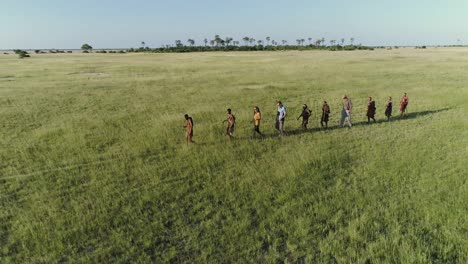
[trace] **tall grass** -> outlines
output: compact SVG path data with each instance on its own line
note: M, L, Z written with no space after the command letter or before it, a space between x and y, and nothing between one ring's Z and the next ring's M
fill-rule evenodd
M250 53L89 55L84 54L38 55L26 60L0 55L0 262L226 262L425 263L464 263L468 262L467 193L468 121L466 117L468 93L468 51L464 49L399 49L394 51L326 52L274 52ZM337 129L342 94L348 94L354 102L353 129ZM275 102L279 98L288 107L287 136L279 138L274 128ZM252 108L258 104L263 114L261 130L268 135L264 140L252 139ZM233 108L237 122L236 139L230 140L223 135L226 108ZM196 144L184 146L184 112L194 117ZM332 112L329 131L319 129L320 108L323 100L330 102ZM364 124L367 95L376 99L378 124ZM309 131L302 131L297 117L304 102L313 109ZM399 119L397 103L404 91L410 96L409 115ZM388 96L394 96L394 120L384 123L384 105Z

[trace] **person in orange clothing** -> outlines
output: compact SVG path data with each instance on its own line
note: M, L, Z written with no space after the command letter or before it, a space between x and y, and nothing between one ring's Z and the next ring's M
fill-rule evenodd
M404 93L404 95L401 99L400 104L400 108L401 116L405 115L407 106L408 106L409 100L408 96L407 98L407 93Z
M264 136L260 131L259 129L261 120L261 114L260 110L258 106L255 106L254 109L254 120L253 118L254 123L254 127L253 138L257 132L262 137Z
M186 132L185 136L186 144L188 145L189 141L191 143L194 143L193 139L192 141L193 135L193 121L192 117L191 117L187 114L184 115L186 121L186 125L185 126Z

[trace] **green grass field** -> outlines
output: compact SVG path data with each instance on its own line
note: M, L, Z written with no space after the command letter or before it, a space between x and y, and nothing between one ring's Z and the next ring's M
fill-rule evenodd
M408 49L344 52L311 51L307 52L193 53L187 54L44 54L21 60L13 55L0 55L0 263L111 262L282 263L468 263L468 117L468 49ZM342 94L348 94L353 102L355 127L319 130L320 104L326 99L331 105L331 127L338 124ZM274 128L275 102L282 99L288 110L286 124L287 136L279 138ZM237 118L236 139L231 141L223 135L225 111L230 106ZM252 139L252 108L259 105L263 116L261 129L268 135L264 140ZM189 113L194 119L196 144L184 146L184 113ZM302 132L297 117L304 102L313 109L309 132ZM378 124L364 124L367 95L376 99ZM407 118L398 118L398 102L404 91L411 98ZM388 96L394 97L394 119L384 123L384 105Z

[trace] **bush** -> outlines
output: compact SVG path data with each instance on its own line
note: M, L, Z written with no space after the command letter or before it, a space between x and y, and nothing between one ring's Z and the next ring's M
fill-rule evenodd
M66 52L68 53L72 53L72 51L70 50L68 51Z
M82 53L89 53L89 51L87 50L83 50Z
M22 58L30 57L29 53L23 50L17 49L15 51L14 49L15 55L16 53L19 57L19 58L23 59Z

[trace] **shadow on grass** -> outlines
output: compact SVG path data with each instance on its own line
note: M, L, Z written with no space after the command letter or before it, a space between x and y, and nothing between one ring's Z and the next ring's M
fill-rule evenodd
M360 126L364 126L362 125L369 126L374 124L385 123L391 123L397 121L402 121L416 118L434 114L445 111L449 110L451 108L441 108L443 109L431 110L416 112L408 113L403 116L399 115L391 118L389 122L385 119L380 119L375 122L371 121L369 124L367 121L362 121L356 122L352 124L353 127ZM329 128L316 127L305 130L301 128L292 130L285 131L285 136L291 136L303 134L308 133L313 133L323 131L330 131L338 129L349 129L345 124L345 127L341 127L338 125L327 126ZM271 134L269 135L265 135L264 138L274 138L279 136L279 134Z

